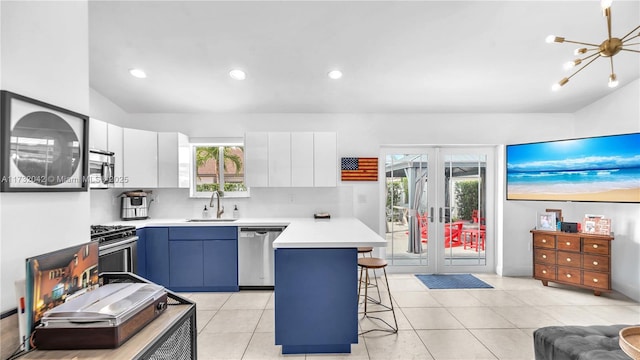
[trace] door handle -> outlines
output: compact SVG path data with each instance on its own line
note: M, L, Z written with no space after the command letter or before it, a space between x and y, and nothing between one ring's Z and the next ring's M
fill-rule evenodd
M441 206L439 209L439 222L442 223L444 219L443 216L443 209Z
M435 208L431 207L429 213L429 222L433 223L434 221L434 217L433 212L434 214L434 209Z

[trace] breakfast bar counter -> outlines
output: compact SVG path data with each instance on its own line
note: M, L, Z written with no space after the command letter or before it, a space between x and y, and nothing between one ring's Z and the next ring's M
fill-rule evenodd
M282 354L309 353L350 353L352 344L358 343L357 255L357 247L377 247L386 246L386 241L357 219L317 219L319 220L295 221L274 241L275 255L275 343L282 346Z

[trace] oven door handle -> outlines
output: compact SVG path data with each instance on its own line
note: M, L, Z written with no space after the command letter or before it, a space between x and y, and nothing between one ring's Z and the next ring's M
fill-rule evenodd
M107 254L130 246L127 245L137 241L140 238L137 236L132 236L134 237L127 238L121 241L104 245L103 246L99 246L99 250L100 254Z

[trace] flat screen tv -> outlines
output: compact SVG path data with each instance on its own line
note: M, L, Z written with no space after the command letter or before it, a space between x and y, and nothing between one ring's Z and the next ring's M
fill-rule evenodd
M640 203L640 133L626 134L509 145L506 146L506 200L533 200Z

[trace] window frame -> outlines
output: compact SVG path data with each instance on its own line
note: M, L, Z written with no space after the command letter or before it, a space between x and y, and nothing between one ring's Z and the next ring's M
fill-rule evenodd
M195 142L189 144L190 150L190 181L189 190L190 198L211 198L213 194L213 191L200 192L196 191L197 187L197 167L195 159L196 155L196 148L205 146L212 147L242 147L244 152L245 145L241 142L210 141L212 142ZM246 198L250 197L250 189L246 185L246 172L243 178L247 191L224 191L224 198ZM220 183L224 190L224 165L223 161L218 163L218 171L220 175ZM245 165L245 159L243 156L243 168Z

